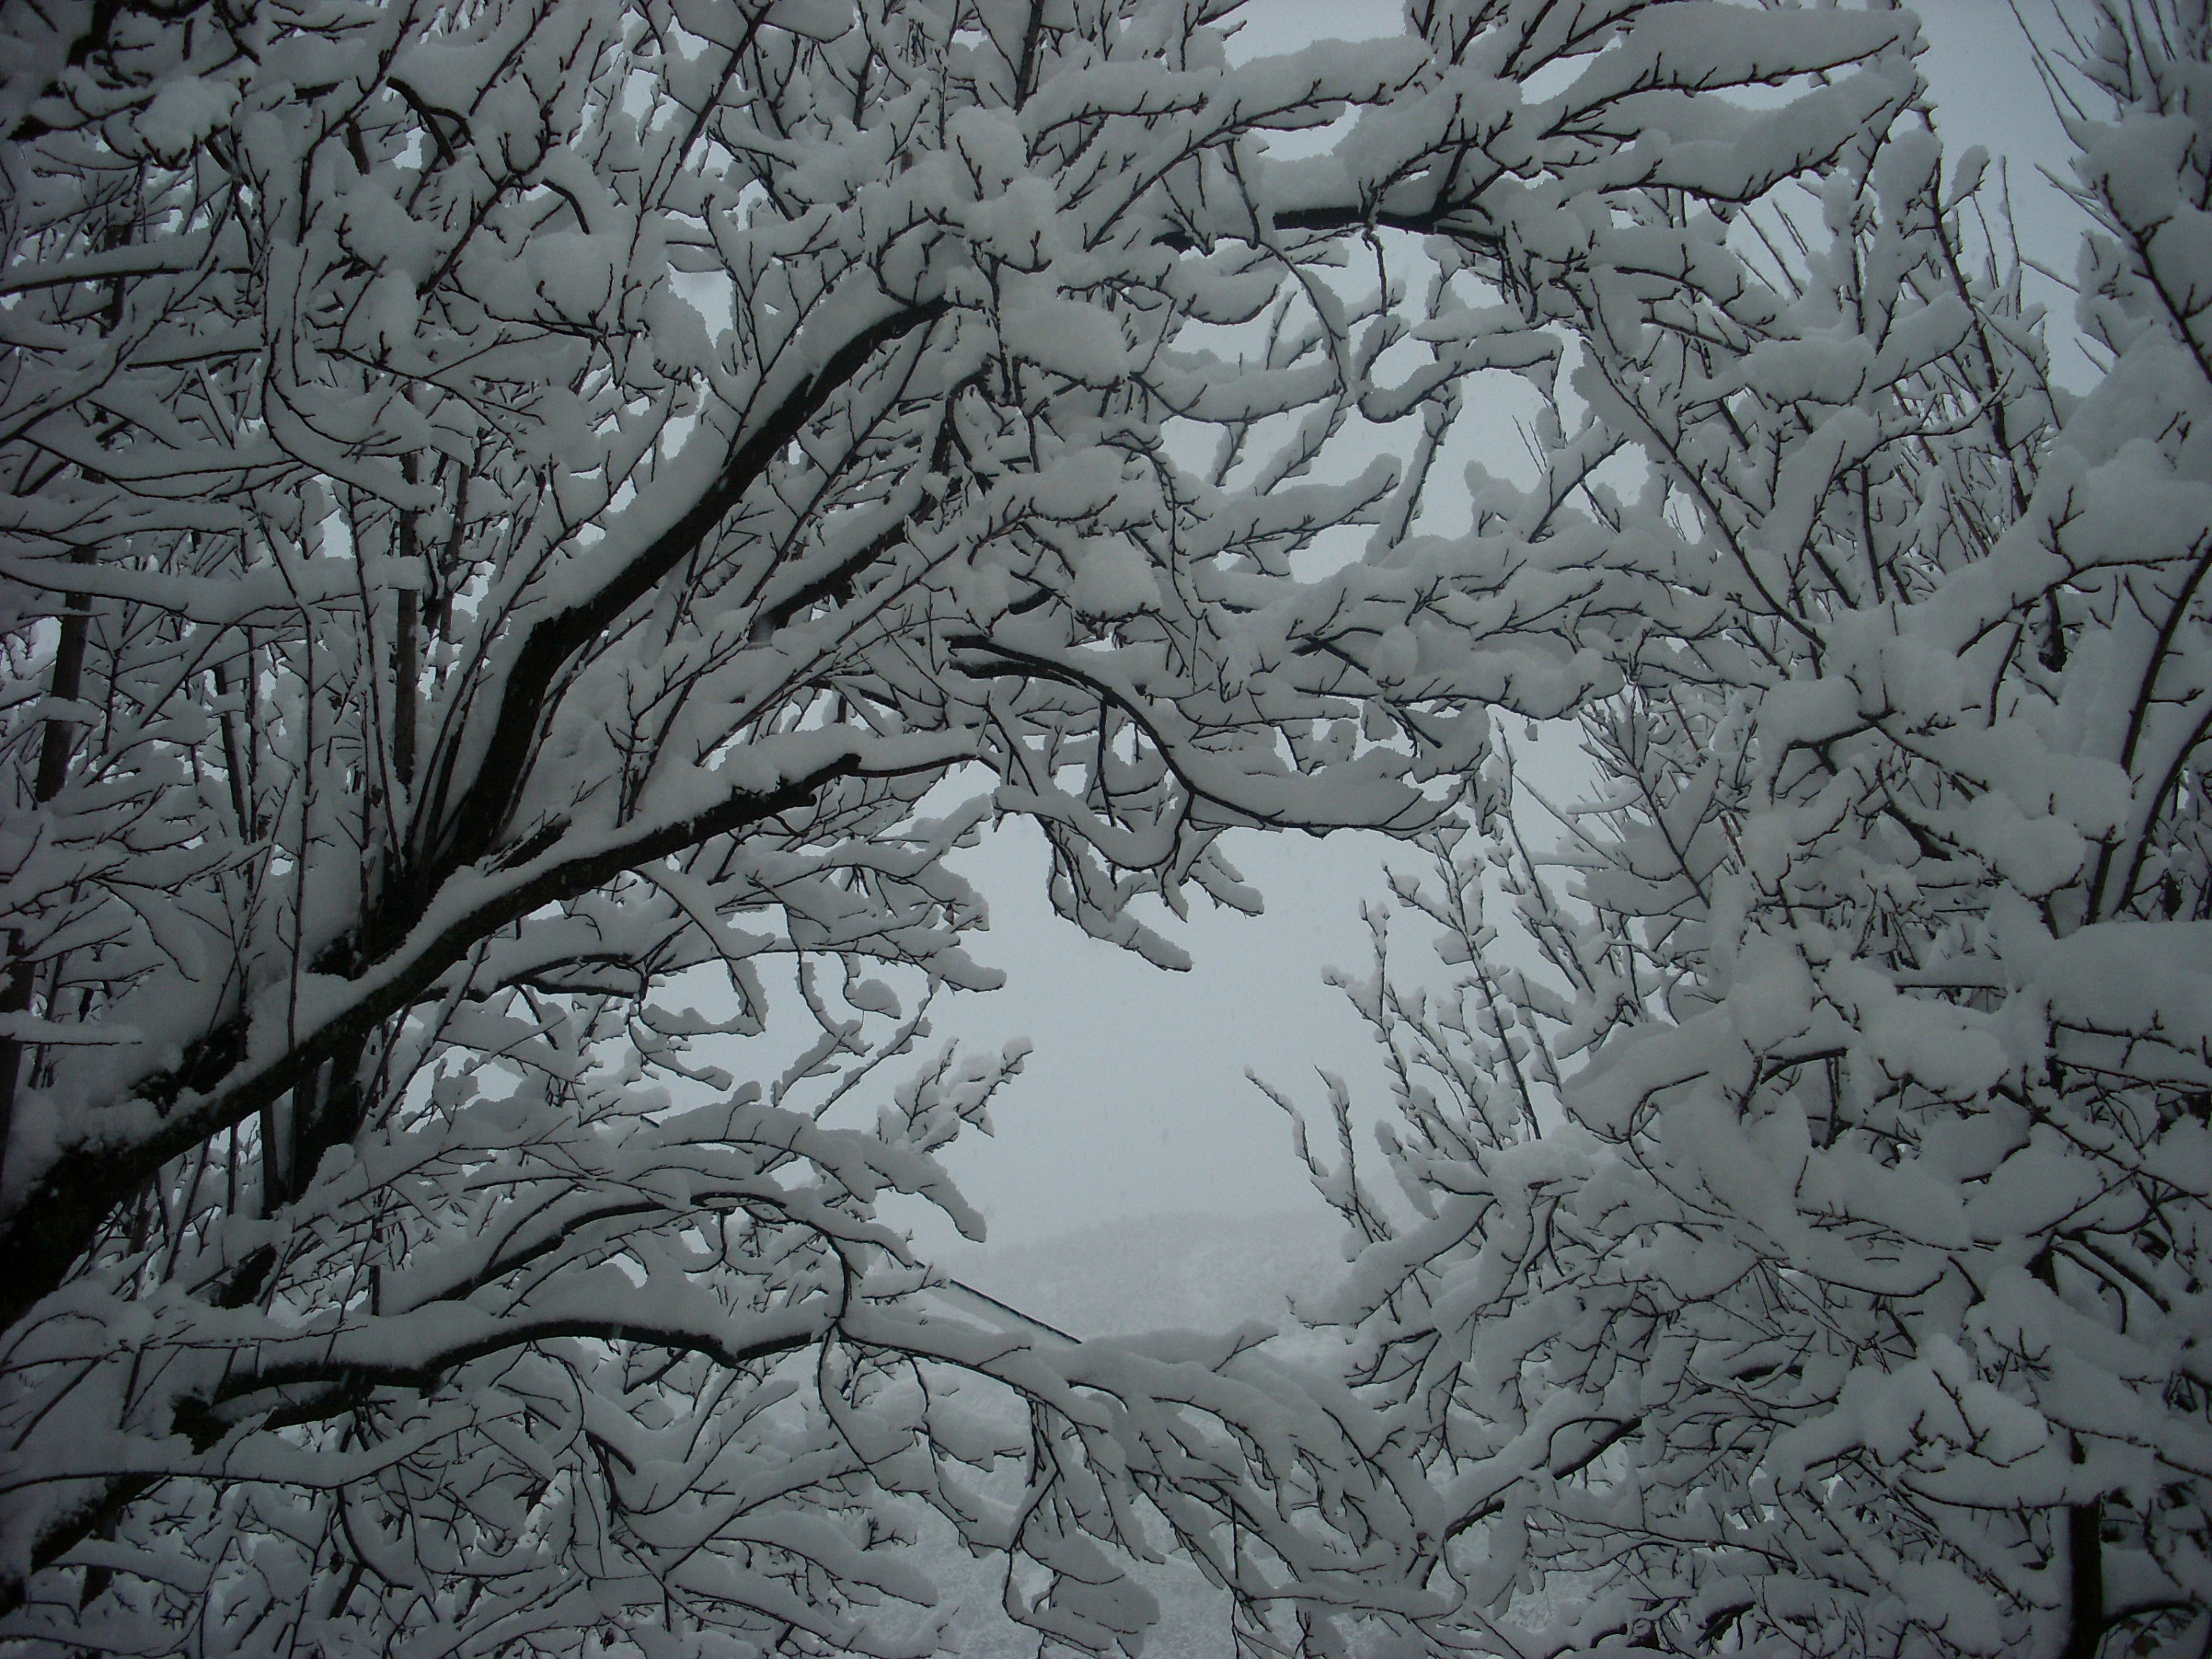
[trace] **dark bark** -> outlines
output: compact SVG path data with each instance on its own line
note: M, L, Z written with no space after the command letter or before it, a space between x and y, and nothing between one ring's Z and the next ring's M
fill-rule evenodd
M82 594L66 595L49 692L56 701L73 702L80 696L89 621L89 600ZM75 746L76 723L56 715L46 720L33 793L33 805L45 805L60 793ZM35 963L23 954L27 945L20 931L10 931L8 940L10 963L4 986L0 986L0 1014L27 1015L33 1000ZM15 1036L0 1034L0 1168L3 1168L26 1045ZM90 555L81 551L73 562L88 563Z
M2093 1499L2067 1507L2069 1607L2069 1631L2062 1659L2096 1659L2106 1632L2101 1502ZM2081 1457L2077 1445L2075 1455L2078 1462Z
M391 742L393 775L401 788L411 792L416 765L417 683L421 670L418 630L420 600L415 588L403 587L398 595L392 659L393 700ZM416 514L409 510L398 515L398 554L410 574L423 568ZM411 453L402 458L402 475L410 485L421 483L418 459Z
M2060 1659L2097 1659L2106 1630L2101 1500L2094 1498L2065 1507L2068 1638ZM2049 1243L2029 1264L2029 1271L2055 1294L2057 1291L2057 1254ZM2069 1431L2067 1437L2071 1461L2078 1466L2086 1461L2078 1437ZM2061 1086L2054 1055L2052 1087Z

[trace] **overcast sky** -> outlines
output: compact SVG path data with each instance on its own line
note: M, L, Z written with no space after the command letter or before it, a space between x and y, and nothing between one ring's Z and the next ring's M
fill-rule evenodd
M1369 956L1360 901L1382 892L1382 860L1416 860L1376 836L1233 836L1230 856L1267 899L1267 915L1255 920L1195 905L1188 923L1164 925L1194 961L1189 973L1164 973L1054 918L1044 902L1042 840L1026 824L1001 832L959 863L990 898L992 927L970 949L1011 975L1003 992L959 999L937 1029L981 1045L1025 1036L1037 1045L1024 1076L1000 1099L996 1139L963 1139L946 1157L968 1197L988 1216L994 1244L1023 1244L1117 1218L1172 1212L1249 1214L1319 1206L1291 1154L1287 1122L1244 1079L1250 1066L1311 1107L1322 1102L1316 1067L1334 1070L1379 1096L1374 1043L1321 973L1331 963L1364 969ZM2005 0L1929 0L1920 7L1941 129L1952 154L1977 143L2008 163L2023 243L2033 258L2070 274L2079 211L2037 176L2039 167L2063 168L2068 149ZM1256 0L1251 9L1271 44L1395 30L1398 8L1377 0ZM908 1211L890 1211L934 1249L951 1239L950 1231ZM2063 317L2065 295L2046 283L2042 296ZM1405 957L1442 973L1425 946ZM1484 460L1506 472L1516 459L1509 452ZM2047 0L2036 0L2030 22L2048 23ZM1510 418L1493 428L1509 447Z

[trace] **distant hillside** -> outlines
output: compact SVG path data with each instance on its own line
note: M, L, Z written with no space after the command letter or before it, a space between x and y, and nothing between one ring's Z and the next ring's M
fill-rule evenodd
M940 1255L937 1263L951 1276L1078 1336L1098 1336L1166 1328L1218 1328L1255 1319L1287 1327L1291 1299L1310 1300L1327 1288L1344 1266L1336 1218L1319 1209L1247 1218L1182 1213L1148 1216L1104 1224L1028 1246L964 1248Z
M1333 1216L1310 1211L1245 1218L1178 1212L1102 1224L1030 1246L965 1248L939 1253L934 1264L963 1282L1073 1335L1094 1337L1170 1328L1219 1328L1256 1319L1290 1329L1289 1302L1318 1294L1344 1267ZM952 1607L951 1647L965 1659L1030 1659L1038 1650L1036 1633L1019 1630L998 1609L999 1575L934 1537L925 1553ZM1145 1650L1166 1659L1231 1659L1228 1600L1186 1565L1173 1564L1134 1573L1161 1602L1161 1618Z
M1317 1297L1343 1269L1340 1228L1332 1215L1310 1210L1248 1218L1182 1213L1153 1215L1097 1225L1029 1246L963 1248L939 1254L935 1264L959 1280L1073 1335L1096 1337L1170 1328L1219 1328L1255 1319L1285 1329L1290 1351L1334 1340L1328 1335L1300 1336L1288 1314L1289 1301ZM997 1605L1003 1581L994 1566L969 1559L940 1528L929 1528L922 1555L945 1589L951 1650L964 1659L1033 1659L1039 1650L1036 1634L1015 1626ZM1133 1576L1159 1601L1161 1617L1146 1643L1147 1659L1233 1659L1228 1599L1185 1562L1137 1567ZM1358 1651L1366 1656L1408 1650L1380 1636ZM970 1408L991 1410L993 1395L979 1390Z

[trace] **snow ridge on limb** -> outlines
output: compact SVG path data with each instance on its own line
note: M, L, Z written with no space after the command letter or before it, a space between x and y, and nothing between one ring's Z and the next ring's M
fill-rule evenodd
M1169 1534L1237 1593L1255 1641L1364 1605L1416 1617L1407 1522L1340 1395L1230 1345L1146 1356L1088 1348L1004 1366L907 1330L923 1276L871 1210L887 1190L965 1210L928 1156L973 1119L1010 1064L940 1059L896 1087L884 1068L924 1038L929 998L994 981L963 949L982 907L942 860L995 812L1044 824L1056 905L1090 931L1172 963L1133 900L1257 902L1214 848L1225 828L1431 824L1489 750L1488 705L1549 715L1618 682L1585 624L1629 603L1587 537L1418 534L1420 496L1475 374L1556 361L1544 317L1498 301L1618 252L1613 198L1686 177L1662 159L1694 142L1716 191L1834 154L1907 82L1844 60L1904 42L1898 20L1766 23L1711 88L1834 73L1781 129L1680 98L1679 47L1735 7L1424 7L1414 39L1230 64L1212 7L1000 0L500 0L469 7L310 3L11 9L0 263L0 1312L9 1632L153 1652L583 1650L891 1650L931 1639L882 1607L927 1592L884 1565L916 1503L1001 1556L1016 1614L1079 1646L1134 1648L1145 1621L1115 1565ZM1018 1524L934 1426L960 1371L1015 1389L1036 1413ZM1400 283L1352 262L1414 228L1447 271L1418 324ZM1278 164L1265 141L1357 112L1333 164ZM1617 47L1651 73L1535 100L1521 88L1547 67L1570 88ZM1401 419L1420 425L1411 462L1339 463ZM687 1113L753 1107L739 1155ZM988 792L939 816L930 792L973 764ZM800 1049L767 1060L772 990Z
M1340 1316L1367 1340L1364 1386L1423 1463L1435 1569L1489 1619L1518 1618L1526 1651L1960 1655L2198 1654L2212 1629L2204 1294L2212 1059L2203 1012L2211 895L2203 810L2212 477L2195 422L2212 410L2212 359L2203 349L2205 27L2201 7L2114 2L2057 70L2087 209L2077 315L2104 363L2087 396L2056 389L1978 154L1948 162L1917 118L1869 134L1788 217L1679 215L1665 202L1611 234L1648 248L1644 288L1566 273L1553 300L1589 319L1553 484L1496 510L1560 522L1563 501L1609 527L1612 567L1645 596L1610 623L1625 689L1581 714L1592 794L1560 803L1557 851L1534 846L1541 796L1494 761L1485 834L1435 842L1436 874L1397 891L1437 925L1462 982L1425 999L1394 969L1346 987L1399 1066L1385 1158L1422 1219L1401 1227L1345 1158L1314 1158L1325 1191L1375 1238ZM1482 906L1504 890L1545 971L1504 968ZM1643 489L1590 481L1583 457L1639 453Z

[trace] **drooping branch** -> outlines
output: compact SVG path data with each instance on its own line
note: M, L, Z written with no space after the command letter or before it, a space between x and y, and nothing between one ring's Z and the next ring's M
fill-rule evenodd
M356 1051L384 1022L410 1007L496 930L544 907L586 893L626 871L815 802L831 783L872 771L859 754L848 751L763 794L738 791L705 811L563 857L558 842L537 859L486 878L477 896L446 895L454 906L450 919L435 913L362 975L345 1007L258 1065L249 1058L250 1021L241 1014L194 1048L181 1066L142 1083L135 1100L110 1109L137 1132L106 1139L94 1135L64 1149L30 1182L0 1225L0 1249L18 1268L0 1288L0 1319L11 1324L58 1285L95 1238L114 1206L162 1164L311 1080L325 1063ZM315 1138L314 1158L349 1137L353 1125L333 1121ZM938 769L946 759L934 755L880 775ZM302 1183L314 1165L301 1158Z

